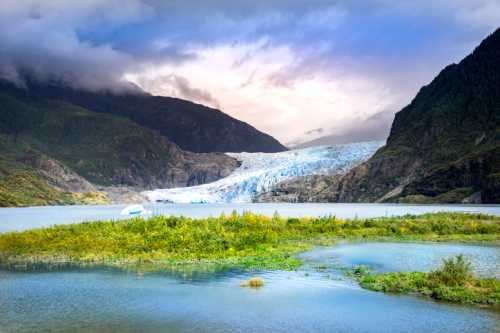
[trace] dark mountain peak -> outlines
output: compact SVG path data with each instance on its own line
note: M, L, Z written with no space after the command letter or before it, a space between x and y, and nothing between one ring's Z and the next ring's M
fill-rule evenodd
M489 36L468 56L457 64L453 64L444 68L432 82L421 89L411 103L396 114L386 146L382 148L369 160L341 177L316 180L309 185L321 195L305 197L305 201L324 200L343 202L370 202L451 203L500 203L500 29ZM296 183L284 189L292 191Z
M467 141L479 131L485 130L490 131L500 122L500 105L497 100L500 93L500 29L489 36L469 55L458 64L452 64L443 69L435 79L428 85L423 87L409 105L397 113L388 140L388 144L397 143L403 141L407 144L413 142L412 146L421 148L422 140L408 140L410 135L419 132L421 136L426 133L433 136L426 141L431 144L441 141L443 131L450 135L461 132L458 129L467 127L470 131L462 137L463 141Z
M259 131L250 125L246 123L233 118L219 110L177 98L157 96L153 96L143 91L138 86L129 86L127 90L105 90L95 91L85 90L69 85L64 81L56 79L45 81L33 76L26 76L24 89L4 80L0 82L0 89L25 100L53 100L62 101L83 107L92 111L112 114L128 118L140 125L157 131L185 150L196 152L277 152L287 150L284 146L271 136Z
M370 194L353 194L360 200L376 200L383 197L390 198L422 196L428 198L440 197L449 200L458 200L453 195L477 191L482 193L482 199L486 202L494 202L499 199L489 195L494 192L490 187L499 184L500 167L497 154L500 146L500 68L500 28L490 35L468 56L458 63L448 66L428 85L422 88L411 103L396 114L387 143L365 166L367 171L362 181L371 188ZM445 195L449 192L455 194Z
M480 56L487 55L489 58L490 52L500 52L500 26L497 30L492 33L481 42L479 46L476 47L472 54L473 58L475 56Z

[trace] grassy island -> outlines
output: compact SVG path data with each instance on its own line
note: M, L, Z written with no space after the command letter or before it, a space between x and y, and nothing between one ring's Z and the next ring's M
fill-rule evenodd
M354 269L353 273L362 287L368 290L396 293L415 293L431 297L438 300L460 303L500 306L500 280L493 278L478 278L473 276L470 262L460 255L454 258L444 260L442 267L434 271L428 273L420 272L404 272L377 274L371 274L366 268L360 267Z
M230 215L200 219L160 216L145 220L140 218L121 221L106 221L57 226L20 232L13 232L0 235L0 266L18 268L40 265L94 265L123 266L146 265L155 269L175 265L222 265L230 267L256 269L294 269L301 264L293 255L317 244L331 243L339 239L370 240L491 242L500 243L500 217L472 214L437 213L424 215L354 220L344 220L333 217L313 218L285 218L277 215L270 217L246 213L239 215L235 213Z

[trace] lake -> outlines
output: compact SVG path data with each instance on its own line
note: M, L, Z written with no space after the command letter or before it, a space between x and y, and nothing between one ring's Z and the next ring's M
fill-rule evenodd
M364 243L351 243L325 248L318 248L301 255L305 264L297 271L254 272L250 273L233 271L216 273L188 272L144 274L107 269L42 272L16 272L0 271L0 332L239 332L497 332L500 325L500 312L492 310L446 304L419 297L384 294L361 289L352 281L344 276L338 267L348 267L361 263L369 266L378 271L397 271L409 269L427 271L436 267L444 257L463 253L472 260L476 272L485 275L498 275L500 262L500 248L450 244ZM241 281L253 275L261 276L265 281L265 286L257 290L238 287ZM317 269L319 264L327 264L329 269Z
M277 212L283 216L317 216L334 215L341 218L363 218L410 214L418 214L443 211L454 212L466 212L492 214L500 215L500 205L418 205L396 204L369 204L313 203L250 203L238 204L232 203L230 204L145 204L146 208L152 211L154 215L162 214L169 215L182 215L192 217L218 216L222 213L229 214L234 210L240 212L249 211L262 214L271 215ZM57 206L14 208L0 208L0 232L23 230L57 224L65 224L96 220L120 219L125 218L119 214L126 205L107 205L105 206Z

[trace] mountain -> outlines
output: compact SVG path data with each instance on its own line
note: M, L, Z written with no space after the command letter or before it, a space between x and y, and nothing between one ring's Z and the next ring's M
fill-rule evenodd
M357 128L353 128L341 133L327 134L325 133L333 131L327 131L322 128L317 129L306 132L303 136L287 144L287 146L293 149L330 145L344 144L360 142L386 140L390 130L390 125L394 117L394 113L385 111L387 112L379 112L365 119L359 119Z
M147 192L146 196L152 201L163 201L179 203L194 203L241 202L251 202L261 193L269 191L275 184L298 176L315 175L321 174L326 175L342 174L371 156L383 143L378 141L353 144L311 148L275 153L234 153L228 154L240 161L241 166L228 176L217 181L210 183L191 187L163 189Z
M77 203L86 203L103 196L100 190L105 191L112 186L125 186L139 190L197 185L202 183L214 181L231 173L239 164L235 159L221 153L196 153L184 151L158 132L142 126L127 118L112 114L95 112L74 104L55 99L34 98L28 93L19 94L18 89L0 89L0 205L6 206Z
M341 177L331 178L297 179L293 184L280 184L281 191L296 190L295 196L307 201L366 202L413 202L417 203L466 202L500 203L500 28L484 40L472 53L459 63L448 66L428 85L422 88L412 102L396 114L387 143L369 160ZM310 188L315 188L315 193L308 193Z
M297 137L292 140L285 143L287 147L291 148L292 149L300 148L304 148L306 147L301 147L302 144L315 140L324 136L325 134L325 129L323 128L318 128L310 130L309 130Z
M41 82L26 74L24 78L26 88L22 89L18 88L7 82L0 83L0 90L6 91L20 99L34 101L52 100L69 103L96 112L110 114L127 118L144 127L157 131L184 150L195 152L277 152L287 150L284 146L272 137L259 131L248 124L233 118L218 110L184 100L170 97L153 96L144 92L137 87L119 93L99 91L95 92L73 88L54 80Z

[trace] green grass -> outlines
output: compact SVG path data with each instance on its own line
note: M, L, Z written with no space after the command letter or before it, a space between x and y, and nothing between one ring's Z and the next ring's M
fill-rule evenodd
M419 272L406 272L375 274L371 274L368 269L361 267L356 268L353 272L362 287L369 290L395 293L416 293L440 300L457 303L476 304L496 306L500 306L500 280L493 278L478 278L473 276L470 262L460 255L454 258L444 260L442 267L429 273Z
M498 242L500 238L500 218L486 215L444 213L413 216L359 220L342 220L334 217L314 218L283 218L276 215L271 217L246 213L211 218L197 219L182 217L154 217L147 220L137 219L64 225L21 232L13 232L0 235L0 264L7 266L28 266L42 264L54 265L71 263L79 265L100 264L116 266L145 265L153 269L180 264L204 264L256 269L295 269L301 264L294 254L304 251L316 244L330 243L338 239L367 239L453 241L481 241Z

